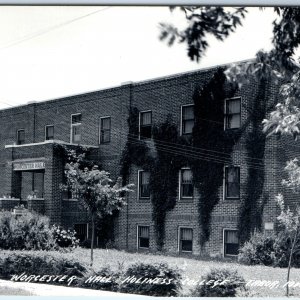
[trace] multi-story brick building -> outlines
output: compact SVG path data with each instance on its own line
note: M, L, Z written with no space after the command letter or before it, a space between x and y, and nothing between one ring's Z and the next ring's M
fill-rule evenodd
M55 153L55 144L85 145L91 148L94 159L101 161L101 166L116 179L120 173L122 152L126 145L129 127L127 121L130 109L134 107L139 111L139 134L137 138L147 138L151 144L151 127L164 121L170 114L181 136L191 134L195 122L193 97L197 87L204 86L211 78L218 68L212 68L136 83L127 83L117 87L49 101L28 104L0 111L0 176L0 206L5 209L12 209L22 200L29 208L47 215L52 222L68 227L75 227L83 239L88 237L88 215L79 207L77 199L69 199L60 189L64 174L64 166L62 158ZM238 225L241 202L249 193L249 168L264 170L263 192L259 196L264 202L261 221L263 230L274 230L277 212L274 195L281 191L281 183L285 162L299 153L299 147L293 140L270 138L266 139L262 158L248 157L246 134L254 125L248 121L251 106L259 91L258 83L253 82L244 86L230 98L224 100L224 131L237 129L245 124L245 132L235 144L230 154L231 163L221 159L219 149L209 153L199 155L199 162L209 160L224 164L224 172L223 185L218 188L219 201L214 207L211 215L210 238L201 248L199 239L201 230L199 223L198 206L199 191L193 186L192 173L188 165L178 171L177 197L175 207L167 212L165 222L164 250L172 252L191 252L196 255L205 252L228 255L235 254L238 243ZM127 197L128 204L115 220L113 239L116 247L130 250L147 249L156 250L155 227L152 216L151 190L149 188L149 173L134 163L130 169L129 182L135 184L134 192ZM278 87L269 83L265 86L267 103L277 102ZM176 148L165 148L165 151L176 151L180 145L172 145ZM295 198L289 194L288 200L292 203Z

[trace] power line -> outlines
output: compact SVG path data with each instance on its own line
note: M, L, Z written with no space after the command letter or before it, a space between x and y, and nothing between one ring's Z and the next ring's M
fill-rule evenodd
M27 41L29 40L45 34L56 29L58 29L62 27L78 21L84 18L88 17L92 15L111 8L112 7L106 7L95 11L76 18L63 22L58 24L41 30L31 34L25 36L17 40L12 42L5 46L1 47L0 46L0 50L6 49L14 46Z

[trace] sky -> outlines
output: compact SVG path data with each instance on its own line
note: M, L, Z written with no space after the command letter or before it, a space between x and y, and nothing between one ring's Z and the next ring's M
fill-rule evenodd
M116 86L129 81L136 82L168 75L195 70L212 66L253 58L259 49L270 50L272 46L272 23L276 16L271 8L267 8L262 11L257 8L248 8L249 12L243 22L243 26L223 42L209 38L209 47L205 55L199 63L193 62L187 57L186 46L182 44L175 44L171 48L159 39L159 22L171 23L183 29L185 22L183 15L179 11L171 12L168 7L98 6L0 6L0 109L23 104L33 101L44 101Z

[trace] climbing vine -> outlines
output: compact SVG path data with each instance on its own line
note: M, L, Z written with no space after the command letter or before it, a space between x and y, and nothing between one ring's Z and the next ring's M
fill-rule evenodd
M261 230L262 224L262 218L263 210L266 199L263 195L264 182L265 176L264 168L262 162L264 157L266 137L262 129L262 122L266 115L267 106L266 93L266 86L267 84L266 79L262 79L259 84L258 88L258 92L248 112L250 116L249 119L251 125L251 129L246 136L246 147L248 162L248 170L246 188L246 195L241 201L239 216L239 222L238 226L239 230L239 239L241 244L242 244L249 239L251 234L256 230Z
M198 210L200 233L200 241L201 247L210 239L211 215L220 198L220 189L223 183L224 165L232 165L232 153L234 145L239 141L249 124L251 129L246 138L246 149L249 160L246 188L246 196L241 202L239 224L239 232L241 241L246 240L254 229L260 226L263 207L263 202L258 201L262 198L264 179L264 168L254 167L253 159L263 159L265 143L265 137L261 129L261 122L266 115L265 96L266 83L262 82L259 87L259 94L253 104L249 119L244 122L240 128L224 130L224 99L233 97L237 89L236 85L225 84L227 80L221 67L203 87L196 89L193 97L194 105L194 128L191 136L179 136L177 127L170 116L162 123L153 125L152 141L138 140L138 124L139 112L137 108L130 108L128 120L129 131L126 144L122 154L121 165L121 174L125 185L128 181L131 164L150 172L150 184L152 207L152 216L155 226L156 240L159 251L163 247L165 234L165 221L167 212L175 208L178 190L178 171L185 166L189 166L193 174L193 183L198 192Z
M219 192L223 182L223 172L224 164L231 164L231 153L234 145L239 139L241 135L242 129L238 129L224 130L224 99L232 97L236 91L236 87L232 86L226 91L224 87L226 79L222 69L218 69L210 81L204 87L197 90L194 95L194 107L195 123L193 133L193 146L197 149L201 149L199 152L199 160L192 161L191 168L193 172L194 184L199 191L198 206L200 231L200 244L203 246L205 242L209 240L210 233L211 213L219 201Z

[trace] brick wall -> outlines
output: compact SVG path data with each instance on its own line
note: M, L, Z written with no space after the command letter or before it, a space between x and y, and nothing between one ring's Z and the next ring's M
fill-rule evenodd
M5 145L10 145L16 143L16 130L25 128L25 143L43 143L45 139L45 125L54 125L54 139L70 143L71 114L82 113L82 137L81 144L100 147L92 154L94 160L100 160L103 168L111 173L112 178L116 179L119 175L121 153L126 143L128 130L127 119L130 106L137 107L139 111L152 110L153 123L157 124L165 121L168 114L171 115L180 132L181 105L193 104L193 97L196 87L201 86L208 82L216 70L214 68L144 82L124 85L116 88L13 108L0 111L0 172L6 175L0 178L0 194L11 193L19 196L20 175L12 170L12 162L16 160L42 158L46 163L45 176L44 210L46 214L50 216L52 222L60 223L67 227L71 227L77 223L84 223L88 221L88 216L86 212L79 208L77 202L63 200L59 187L63 177L63 161L53 153L53 144L49 143L31 146L4 148ZM166 223L165 251L178 252L178 231L180 226L193 228L193 253L223 253L223 229L236 229L240 202L236 200L223 200L223 186L219 190L220 201L212 213L212 222L211 237L205 248L201 250L199 246L199 231L197 197L196 190L194 199L188 202L177 199L175 208L167 214ZM268 199L264 211L264 222L275 222L277 213L274 197L281 188L279 188L281 179L284 174L282 170L287 159L297 155L300 148L295 144L291 146L291 141L278 141L272 136L266 143L264 160L259 162L259 166L264 168L265 174L264 194ZM150 201L140 201L135 191L128 198L128 206L120 213L115 225L115 244L120 248L136 250L137 242L137 225L150 225L150 249L155 249L154 233L155 229L152 220L152 209ZM232 155L232 163L240 166L241 198L245 197L245 190L249 165L245 148L245 137L243 136L234 148ZM242 97L242 123L247 121L249 105L255 100L258 89L256 82L251 82L235 94ZM105 116L111 116L111 143L99 145L99 118ZM268 86L267 97L270 102L277 101L278 88L274 86ZM138 167L132 166L129 181L137 186ZM289 203L296 203L297 197L289 192L285 191ZM252 123L248 125L247 131L251 130Z

